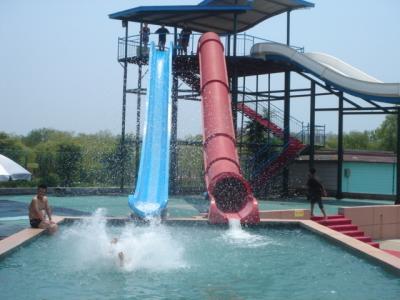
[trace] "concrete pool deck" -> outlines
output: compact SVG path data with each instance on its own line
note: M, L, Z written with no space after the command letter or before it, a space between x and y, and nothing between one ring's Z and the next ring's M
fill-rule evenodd
M400 239L391 239L389 240L385 240L379 241L380 243L380 247L381 249L390 250L400 251Z
M0 259L17 248L28 242L33 240L43 234L46 231L43 229L30 228L26 228L10 236L0 240ZM59 225L66 218L58 216L53 216L52 220Z
M260 212L261 218L260 224L264 226L275 224L294 224L319 235L371 260L380 264L386 268L400 275L400 258L358 240L310 220L309 219L309 211L305 210L290 210L286 211L275 212L263 211ZM0 241L0 259L4 258L5 256L24 244L28 243L43 234L46 230L40 229L26 228ZM168 223L191 224L196 223L207 224L208 220L204 214L191 217L169 218L164 222ZM54 221L59 224L72 222L84 219L89 217L67 217L53 216ZM400 249L400 240L382 241L385 248L393 250ZM109 217L108 220L118 224L122 224L133 221L131 219L124 217L119 218ZM279 218L271 218L265 217L271 214L274 216L279 216Z

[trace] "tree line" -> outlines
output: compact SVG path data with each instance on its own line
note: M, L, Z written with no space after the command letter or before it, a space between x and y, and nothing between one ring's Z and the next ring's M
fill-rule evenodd
M397 130L397 115L387 115L384 121L377 129L369 131L367 130L361 132L359 131L353 131L344 134L343 139L344 148L350 150L355 150L388 151L397 153L397 139L398 135ZM331 149L337 149L337 134L328 134L326 140L326 148Z
M124 146L120 145L120 137L105 131L94 134L78 134L46 128L33 130L25 136L8 134L0 131L0 153L12 159L22 165L32 173L34 179L30 182L11 182L1 183L2 186L34 186L42 181L51 186L117 186L121 176L121 163L125 164L125 178L133 181L135 162L135 138L131 135L126 136ZM120 155L124 151L124 158Z
M122 175L126 184L132 185L135 179L138 157L135 149L141 149L136 145L141 142L132 135L126 135L124 146L120 142L120 136L104 131L93 134L74 133L45 128L33 130L26 135L17 135L0 132L0 153L16 161L30 171L33 175L33 180L29 182L10 182L0 183L0 186L34 186L45 181L50 186L119 186ZM388 115L384 121L377 129L369 131L352 131L344 134L344 149L349 150L376 150L397 152L397 120L395 115ZM178 184L185 186L198 185L203 183L203 167L201 141L201 135L188 137L177 145L177 158L175 162L176 176ZM246 146L239 145L243 165L248 165L249 173L253 169L250 165L259 163L258 159L252 159L270 138L270 144L277 144L281 142L269 137L257 123L248 122L244 131L242 141ZM327 134L325 149L337 150L337 134ZM262 156L271 156L275 150L273 146L264 150ZM121 167L122 163L124 166L122 174ZM245 158L251 158L244 163Z

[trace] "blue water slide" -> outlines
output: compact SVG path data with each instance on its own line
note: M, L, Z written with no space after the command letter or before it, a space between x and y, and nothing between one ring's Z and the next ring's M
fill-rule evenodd
M172 103L171 99L172 57L171 47L165 51L158 51L152 42L149 57L149 69L150 77L147 92L146 119L145 121L138 176L134 194L129 196L128 202L130 207L136 215L142 218L160 216L166 208L168 201L169 171L169 153L171 130L171 115Z

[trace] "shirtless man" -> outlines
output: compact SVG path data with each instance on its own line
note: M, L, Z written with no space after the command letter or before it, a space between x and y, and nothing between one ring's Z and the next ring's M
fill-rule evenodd
M32 200L29 206L29 214L30 224L32 228L48 229L49 233L51 234L57 231L58 227L56 223L52 221L50 207L49 209L48 199L46 195L47 190L47 186L42 184L38 186L37 194ZM46 220L46 213L48 217L48 220Z

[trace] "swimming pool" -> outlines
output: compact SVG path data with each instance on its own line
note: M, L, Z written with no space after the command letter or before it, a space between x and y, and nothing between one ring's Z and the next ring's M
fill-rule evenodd
M4 299L211 299L375 299L397 299L400 292L400 279L382 268L327 242L318 236L297 227L278 226L248 228L244 229L209 226L154 225L146 226L129 225L123 226L107 226L101 216L107 213L99 210L95 216L87 221L61 226L60 234L53 237L43 236L26 246L20 248L0 261L0 293ZM125 265L121 267L109 241L114 237L119 237L118 250L125 253Z

